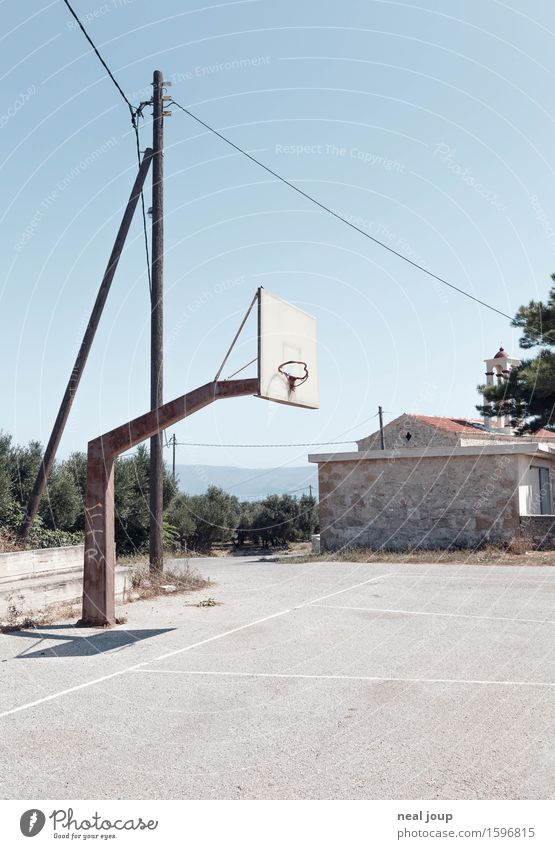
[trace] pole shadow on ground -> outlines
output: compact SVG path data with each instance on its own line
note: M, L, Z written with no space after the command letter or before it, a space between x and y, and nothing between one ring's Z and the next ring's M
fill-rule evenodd
M108 630L86 636L81 635L60 633L67 630L75 632L74 625L54 627L46 626L38 627L32 630L23 630L10 632L9 636L35 641L15 656L20 659L56 657L81 657L97 655L121 649L138 642L175 630L174 628L128 630ZM59 644L53 646L43 646L44 641L55 641Z

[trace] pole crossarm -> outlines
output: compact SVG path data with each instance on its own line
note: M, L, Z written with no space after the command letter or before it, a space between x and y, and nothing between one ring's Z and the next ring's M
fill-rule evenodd
M160 406L90 441L88 445L87 470L87 488L85 508L85 542L82 619L76 624L86 627L110 626L115 624L115 547L114 524L114 476L115 460L117 456L215 401L221 399L259 394L259 378L241 380L213 381Z

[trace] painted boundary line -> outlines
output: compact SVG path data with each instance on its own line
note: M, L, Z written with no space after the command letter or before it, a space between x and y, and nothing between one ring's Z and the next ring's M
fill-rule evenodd
M409 575L416 578L427 578L433 580L442 580L447 581L458 580L479 581L483 582L492 578L498 578L509 583L511 587L519 580L523 580L528 583L544 585L548 582L549 577L553 578L552 572L548 572L545 578L540 578L539 575L528 577L523 573L518 575L506 574L494 574L490 572L482 575L443 575L439 573L411 573L407 572L394 572L388 573L388 577L406 577ZM498 566L497 569L507 569L515 567ZM544 569L553 569L552 565L544 567L536 567ZM480 566L476 566L477 569L485 569L490 567ZM454 566L467 564L449 564Z
M53 700L123 675L128 672L138 670L147 665L158 662L231 635L282 616L320 601L337 596L342 593L380 580L388 577L390 573L386 573L319 597L245 624L197 642L161 655L153 659L141 662L94 679L54 693L31 702L0 712L0 719L40 705Z
M549 682L463 679L411 678L376 676L360 676L316 674L235 672L231 671L166 670L162 669L132 668L129 672L163 674L232 677L266 678L289 679L327 680L379 682L392 682L426 684L453 684L476 685L492 685L526 687L545 687L550 688L555 687L555 683Z
M444 612L424 611L416 611L401 609L395 609L368 607L333 605L327 605L314 603L310 606L320 609L364 611L382 613L405 614L415 616L427 616L470 619L528 623L533 623L545 625L555 625L555 620L547 619L533 619L513 617L491 616L475 614L464 614Z

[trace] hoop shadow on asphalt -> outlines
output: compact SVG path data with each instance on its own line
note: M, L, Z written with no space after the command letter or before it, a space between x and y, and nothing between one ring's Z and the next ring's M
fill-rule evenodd
M34 652L25 649L15 657L20 659L58 657L79 657L92 656L124 648L137 642L167 633L176 629L172 628L129 630L108 630L104 632L91 634L91 636L62 634L48 626L44 626L31 630L11 631L9 637L22 637L36 642L28 648L34 648ZM55 640L58 644L54 646L44 646L40 645L47 640ZM69 629L75 632L75 626L62 626L61 630Z

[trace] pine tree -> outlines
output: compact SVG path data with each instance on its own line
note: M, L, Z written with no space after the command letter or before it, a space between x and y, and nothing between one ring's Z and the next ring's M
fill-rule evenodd
M547 302L532 301L526 306L521 306L512 322L513 326L522 328L523 334L519 341L520 345L523 349L539 348L538 353L532 358L526 359L510 371L506 382L495 385L477 387L492 406L476 406L485 417L510 416L511 424L520 434L533 433L544 427L555 432L555 285L550 288ZM551 274L551 279L555 284L555 274Z

